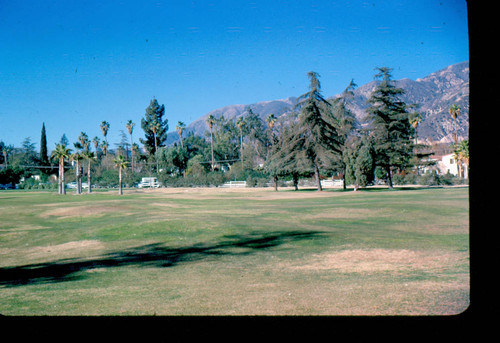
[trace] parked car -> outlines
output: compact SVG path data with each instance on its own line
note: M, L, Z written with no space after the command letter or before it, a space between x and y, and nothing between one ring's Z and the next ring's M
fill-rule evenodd
M138 185L138 188L158 188L161 186L156 177L144 177Z

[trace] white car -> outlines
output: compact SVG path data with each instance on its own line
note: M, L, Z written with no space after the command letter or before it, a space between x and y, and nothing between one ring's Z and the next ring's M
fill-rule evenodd
M147 177L146 178L142 178L141 182L138 184L138 188L158 188L161 186L156 177Z
M76 189L77 187L77 183L75 182L71 182L66 184L66 188L72 189Z

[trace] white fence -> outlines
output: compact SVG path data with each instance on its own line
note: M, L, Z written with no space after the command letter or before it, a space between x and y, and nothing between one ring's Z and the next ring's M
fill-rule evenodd
M343 187L343 182L345 182L341 179L330 180L332 179L328 180L322 180L321 182L321 186L324 187Z
M230 181L225 183L220 187L227 188L241 188L246 187L246 181Z

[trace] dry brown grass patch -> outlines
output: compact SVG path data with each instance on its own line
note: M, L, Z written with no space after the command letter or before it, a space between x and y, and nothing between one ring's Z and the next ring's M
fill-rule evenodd
M439 253L407 250L405 249L355 249L353 250L345 250L314 255L308 262L300 265L290 266L291 269L298 270L334 270L344 273L370 273L390 271L393 272L400 272L412 270L434 270L439 269L444 270L450 267L464 263L467 257L466 253Z
M99 215L109 213L121 211L128 207L122 206L105 206L92 205L88 206L64 207L57 208L46 211L39 216L45 218L52 216L64 218L71 217L86 217Z

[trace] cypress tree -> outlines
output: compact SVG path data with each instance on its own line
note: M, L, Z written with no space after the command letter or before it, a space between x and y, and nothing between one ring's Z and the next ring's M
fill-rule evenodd
M43 122L41 131L40 150L40 161L41 165L48 165L49 163L47 148L47 143L45 126Z

